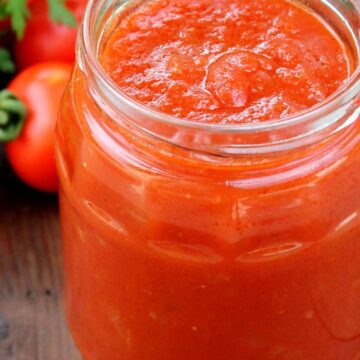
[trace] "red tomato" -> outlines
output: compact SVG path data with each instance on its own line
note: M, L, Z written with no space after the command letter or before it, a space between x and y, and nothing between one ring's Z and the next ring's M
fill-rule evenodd
M31 12L31 16L28 20L23 38L15 43L15 58L18 69L23 69L31 65L39 62L50 61L73 62L75 55L75 47L77 32L77 28L72 27L60 24L54 24L49 17L47 5L42 1L32 2L30 8ZM79 24L82 18L86 4L86 0L69 0L65 5L73 12Z
M54 155L54 136L56 119L59 106L62 95L70 76L71 70L71 64L51 62L47 63L40 63L30 67L15 77L7 88L20 99L27 106L28 112L24 127L19 137L6 145L6 153L9 161L12 167L19 177L27 184L36 189L47 192L56 192L58 185L57 171L56 171Z

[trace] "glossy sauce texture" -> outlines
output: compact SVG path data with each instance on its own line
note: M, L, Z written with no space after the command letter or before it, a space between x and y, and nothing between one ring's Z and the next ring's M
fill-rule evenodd
M344 46L332 30L314 14L297 5L284 0L243 0L239 1L221 0L182 0L177 2L166 0L146 1L121 20L107 41L100 58L106 71L125 93L150 106L168 114L195 121L229 123L246 123L281 118L310 107L322 101L340 87L348 77L352 65Z
M139 155L129 133L121 147L96 122L107 124L106 116L93 105L84 87L85 79L78 70L65 100L57 137L58 159L62 189L60 198L65 267L67 317L74 337L86 360L236 360L240 359L253 360L357 360L360 350L360 149L359 127L354 128L339 140L308 159L304 166L297 166L296 161L300 153L279 161L270 155L258 160L269 164L252 174L246 161L234 164L231 171L219 162L212 165L187 159L187 168L174 157L158 163ZM244 180L258 185L251 189L244 185Z
M125 116L120 115L114 120L94 101L85 75L77 66L64 99L57 131L56 149L61 187L60 202L64 251L67 316L73 336L85 360L358 360L360 356L360 139L358 122L342 130L335 136L310 146L281 153L244 156L212 156L182 149L150 136L131 126ZM284 40L272 49L294 49L295 43L302 49L302 59L289 61L288 71L298 63L303 70L311 68L297 86L292 82L272 82L271 89L277 89L292 103L306 107L321 99L311 95L323 93L326 97L348 77L348 60L345 50L325 26L304 10L284 1L224 1L179 1L153 1L137 10L145 15L130 16L117 27L101 57L105 67L124 90L153 106L176 115L196 118L196 113L213 122L228 116L239 116L253 108L251 97L259 96L258 102L263 105L268 97L263 90L244 96L243 88L232 95L233 86L219 88L216 76L207 80L212 84L206 94L218 90L218 97L237 106L220 105L217 111L206 105L199 111L200 95L194 95L198 79L180 71L180 80L162 79L157 87L142 81L145 73L143 61L148 59L157 78L163 58L149 60L155 41L164 42L171 31L159 20L161 31L153 26L162 5L175 23L195 23L184 10L194 7L200 30L204 15L205 29L214 21L213 31L236 32L228 38L248 44L248 50L237 50L234 61L258 66L279 61L250 50L263 41L257 28L271 30L278 23ZM246 8L256 12L260 22L249 13L249 24L240 22L241 32L231 26L231 16L220 26L222 7L233 9L228 14L246 14ZM303 51L314 39L309 34L312 27L320 35L312 49L318 48L325 64L310 61L313 53ZM216 47L207 30L207 37L185 35L190 47L199 48L209 41L208 48ZM276 107L259 106L259 117L246 117L245 121L267 120L269 114L284 112ZM182 84L183 79L190 81L188 102L172 86ZM232 69L233 59L222 56L214 66ZM158 101L158 91L163 92L170 105ZM138 67L131 60L131 53L140 55ZM295 42L297 31L306 31L308 36L303 35ZM233 78L219 71L227 82ZM186 57L180 56L180 69ZM274 95L277 102L281 98L278 92ZM275 78L275 71L269 70L269 75ZM174 103L182 104L177 111ZM205 57L190 57L197 61ZM210 16L217 9L219 15Z

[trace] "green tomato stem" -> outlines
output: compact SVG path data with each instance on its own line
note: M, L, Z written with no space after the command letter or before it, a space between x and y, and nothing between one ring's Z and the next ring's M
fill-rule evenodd
M8 142L13 140L17 138L21 132L27 115L27 110L25 105L13 94L9 90L4 90L0 92L0 142Z

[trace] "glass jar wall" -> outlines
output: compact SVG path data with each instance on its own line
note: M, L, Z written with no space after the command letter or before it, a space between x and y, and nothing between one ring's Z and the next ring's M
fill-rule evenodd
M287 360L356 360L360 355L360 138L357 97L359 92L358 55L358 5L355 1L307 2L327 20L351 50L356 64L353 74L342 88L316 107L284 119L249 125L206 124L180 120L158 112L126 96L111 80L99 64L98 56L119 15L130 11L141 2L127 1L114 2L97 0L90 3L79 39L77 62L64 99L57 129L56 148L61 185L60 202L65 270L65 299L68 322L75 341L86 360L186 360L278 359Z

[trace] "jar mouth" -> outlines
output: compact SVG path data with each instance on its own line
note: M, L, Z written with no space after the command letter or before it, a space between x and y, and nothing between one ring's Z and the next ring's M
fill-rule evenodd
M248 152L246 148L263 147L262 152L268 152L269 148L263 146L272 144L272 150L276 150L273 145L279 145L279 150L284 150L282 144L292 142L291 146L285 146L286 149L297 147L303 139L311 137L310 142L314 140L313 134L323 132L325 128L330 134L360 118L360 108L355 104L360 90L360 4L355 0L321 0L320 3L341 22L341 26L346 29L347 41L351 45L355 61L354 69L351 75L339 89L322 101L312 107L285 117L256 123L244 124L226 124L198 122L180 118L161 112L127 95L111 78L102 66L97 55L101 39L105 32L106 26L130 4L139 3L143 0L119 0L115 3L109 0L89 0L82 27L79 33L77 58L80 69L84 72L88 80L92 82L92 87L96 93L94 97L101 98L100 104L106 103L111 105L113 118L118 118L117 113L131 121L136 125L151 134L168 142L188 148L200 147L193 145L175 144L174 135L162 135L153 129L155 125L195 133L225 135L231 138L213 145L217 148L226 146L226 153L234 153ZM351 9L352 20L356 20L354 25L331 3L335 1ZM105 19L107 11L110 19ZM148 126L149 120L153 124ZM207 144L212 141L206 140ZM147 125L144 125L146 119Z
M90 0L85 14L82 32L84 46L88 56L88 60L97 78L103 79L103 87L107 87L107 92L118 98L119 103L125 102L132 105L135 111L140 112L153 120L178 126L199 129L216 130L216 132L230 133L237 132L254 132L281 128L308 121L309 117L314 118L321 117L342 105L349 96L360 91L360 66L358 60L355 70L341 87L322 101L309 108L282 118L277 118L257 123L243 124L229 124L209 123L192 121L170 115L159 111L149 106L126 94L111 78L105 71L101 65L96 53L96 47L90 34L92 10L97 0ZM360 58L360 47L359 42L353 30L347 26L350 31L357 49L357 57ZM343 20L346 25L346 19ZM356 10L360 13L360 9ZM339 18L342 15L338 14Z

